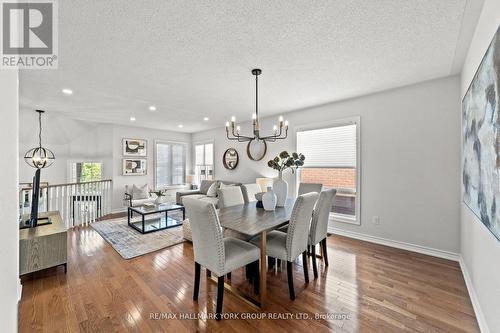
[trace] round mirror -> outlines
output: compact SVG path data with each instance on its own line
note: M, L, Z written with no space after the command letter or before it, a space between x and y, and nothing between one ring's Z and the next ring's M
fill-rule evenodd
M226 169L232 170L236 168L238 164L239 160L239 157L237 152L234 148L230 148L225 151L225 152L223 156L223 164Z
M247 154L249 158L255 161L259 161L259 160L263 159L267 151L267 145L266 141L255 139L253 139L248 143L247 148Z

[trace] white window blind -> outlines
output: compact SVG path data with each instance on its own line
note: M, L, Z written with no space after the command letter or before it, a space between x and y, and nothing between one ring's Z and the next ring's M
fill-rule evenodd
M213 143L208 143L206 144L196 144L195 147L195 164L198 166L213 165Z
M195 184L200 184L202 180L208 180L213 178L213 173L214 165L213 167L214 159L213 157L214 153L214 143L201 143L199 144L195 144Z
M297 151L306 156L304 167L324 167L347 168L356 168L356 142L357 138L356 131L356 124L351 124L326 128L301 131L297 132Z
M204 146L206 145L195 145L195 165L204 165Z
M171 185L185 184L186 153L186 146L183 144L156 142L155 171L156 188L159 189Z

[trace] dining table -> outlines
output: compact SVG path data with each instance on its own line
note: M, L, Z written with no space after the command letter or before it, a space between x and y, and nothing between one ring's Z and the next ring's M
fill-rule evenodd
M218 212L220 225L225 229L234 231L248 237L260 236L260 258L259 291L259 299L257 300L238 292L230 286L226 286L227 289L246 301L259 308L264 308L266 304L267 292L267 270L266 249L267 233L288 224L293 208L295 202L295 198L288 198L285 203L284 207L276 207L275 210L269 211L257 207L256 202L252 202L228 207L220 208Z

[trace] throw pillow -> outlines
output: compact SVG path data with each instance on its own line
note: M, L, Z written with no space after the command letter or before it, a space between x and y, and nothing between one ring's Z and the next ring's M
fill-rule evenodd
M140 187L138 187L134 184L132 188L132 197L134 200L143 199L147 199L149 198L148 185L146 184Z
M207 194L208 190L210 187L215 181L207 180L202 180L201 184L200 185L199 190L201 194Z
M216 197L217 195L217 191L219 187L219 182L215 181L210 187L207 192L207 196L210 197Z

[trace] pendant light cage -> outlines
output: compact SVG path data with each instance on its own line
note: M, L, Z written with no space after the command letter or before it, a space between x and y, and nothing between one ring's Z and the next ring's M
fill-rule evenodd
M41 142L42 132L42 128L41 117L44 111L40 110L36 110L39 115L39 143L38 147L35 147L27 151L24 156L24 159L27 164L32 167L38 169L46 168L52 165L55 159L55 156L53 152L47 148L43 147Z

